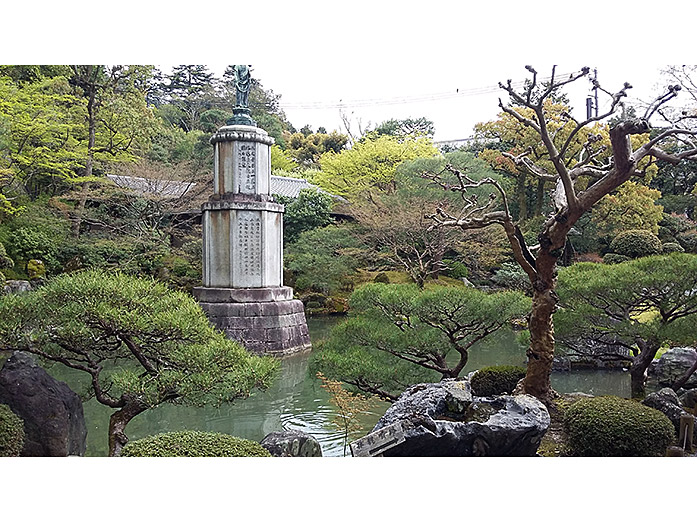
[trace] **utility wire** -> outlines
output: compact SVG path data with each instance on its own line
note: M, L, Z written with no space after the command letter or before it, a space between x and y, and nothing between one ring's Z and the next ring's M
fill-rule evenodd
M315 110L334 109L348 107L352 108L361 107L392 105L433 102L486 94L501 91L501 87L497 84L488 86L444 92L428 94L388 98L379 98L330 102L287 102L279 101L279 106L283 109L298 109ZM518 81L511 84L514 88L519 88L525 86L526 81ZM551 80L552 75L538 78L539 83L545 82ZM564 73L557 73L554 78L561 78L569 75Z

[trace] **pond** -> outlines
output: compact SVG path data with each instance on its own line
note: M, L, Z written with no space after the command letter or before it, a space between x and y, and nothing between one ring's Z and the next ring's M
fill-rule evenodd
M331 422L335 412L328 393L320 387L320 382L307 371L310 352L282 358L280 374L269 390L255 393L247 399L217 408L213 407L200 408L166 404L140 414L129 423L126 434L132 440L163 432L186 430L195 430L226 433L260 442L266 434L276 431L296 429L310 433L320 442L324 456L342 456L344 452L344 440L342 434ZM554 373L551 384L559 392L581 391L596 395L611 394L626 397L630 396L630 379L628 373L615 370L592 370ZM525 350L517 344L513 331L504 331L490 337L472 348L464 374L488 365L501 364L525 365ZM112 410L91 399L83 404L88 431L86 456L106 456L108 452L107 428ZM308 325L312 342L316 343L327 336L330 330L341 318L309 318ZM76 391L81 390L81 373L54 364L50 371L56 378L66 382ZM374 411L361 419L362 431L353 435L352 440L369 432L389 405L380 401Z

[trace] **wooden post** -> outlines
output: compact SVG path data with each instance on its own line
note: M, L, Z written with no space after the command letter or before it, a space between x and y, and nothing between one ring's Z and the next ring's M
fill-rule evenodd
M686 413L681 415L680 422L679 440L678 441L680 446L684 449L686 453L691 454L693 453L693 447L692 447L694 428L694 424L695 416Z

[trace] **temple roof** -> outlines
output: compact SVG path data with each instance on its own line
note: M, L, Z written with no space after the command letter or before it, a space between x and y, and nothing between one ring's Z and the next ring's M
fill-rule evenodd
M156 179L117 175L107 175L108 179L114 182L117 186L143 193L156 194L164 198L180 198L188 192L193 190L197 184L172 180ZM328 194L317 186L310 184L307 180L299 178L294 178L271 175L270 180L270 193L286 197L297 198L302 189L315 189Z

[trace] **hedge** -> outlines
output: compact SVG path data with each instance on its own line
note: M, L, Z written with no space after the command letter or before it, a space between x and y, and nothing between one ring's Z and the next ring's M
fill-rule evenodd
M612 241L610 245L611 252L632 258L636 258L658 254L662 254L662 244L659 238L648 230L628 230L617 235Z
M631 258L623 255L612 253L607 253L603 258L603 264L616 264L628 261L631 261Z
M571 455L587 457L645 457L665 455L666 448L673 441L675 429L670 420L661 412L634 401L614 396L604 396L582 399L570 406L563 415Z
M270 453L257 442L240 438L225 434L193 431L176 432L164 433L130 442L122 449L121 456L126 457L271 457Z

